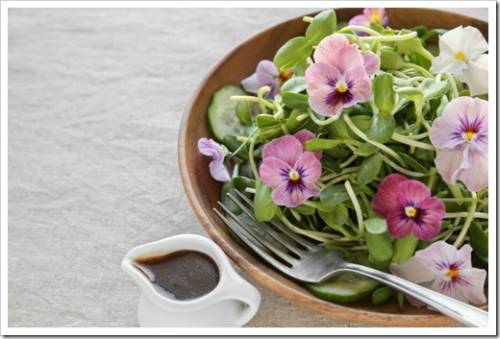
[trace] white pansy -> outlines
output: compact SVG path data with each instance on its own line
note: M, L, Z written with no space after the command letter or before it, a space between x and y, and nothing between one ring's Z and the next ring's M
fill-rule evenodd
M467 84L470 91L470 95L476 96L474 95L484 94L488 92L488 54L484 54L473 61L469 62L468 68L463 71L463 75L460 79Z
M487 55L483 54L488 50L488 46L487 42L481 33L477 28L469 26L465 27L459 26L447 32L439 37L439 44L440 54L432 61L432 70L436 73L447 72L456 75L466 83L470 89L471 95L484 94L487 90Z

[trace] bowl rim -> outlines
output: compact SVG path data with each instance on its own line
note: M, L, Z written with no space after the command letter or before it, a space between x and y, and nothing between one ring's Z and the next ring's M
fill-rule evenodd
M259 283L280 296L313 311L347 320L366 324L379 325L387 325L401 327L411 326L430 327L455 325L456 321L444 315L434 312L419 314L404 314L390 313L351 307L347 304L339 304L321 299L311 294L307 295L288 286L260 269L267 266L262 262L252 263L236 250L234 245L225 239L220 232L205 215L205 211L194 191L193 184L189 174L185 148L188 122L197 99L207 83L220 67L242 47L282 25L286 25L305 16L314 16L319 10L298 16L277 23L253 34L238 44L213 65L209 69L192 95L184 111L179 130L177 151L178 155L178 165L182 184L190 205L198 220L208 234L222 249L229 258ZM405 9L410 10L415 9L427 11L431 13L439 12L455 16L460 19L477 21L489 25L486 21L459 13L450 12L445 10L419 7ZM338 10L355 8L343 7L333 9ZM253 253L247 252L246 254L256 257ZM268 266L270 270L275 270ZM291 280L284 276L286 280Z

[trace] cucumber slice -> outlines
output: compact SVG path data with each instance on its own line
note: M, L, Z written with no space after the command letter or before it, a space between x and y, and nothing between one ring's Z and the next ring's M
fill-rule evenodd
M244 127L240 122L236 114L236 108L237 102L229 99L231 96L238 95L248 95L240 86L232 85L225 85L216 91L213 95L207 114L208 124L214 137L219 142L223 142L224 135L230 135L234 136L243 135L245 131Z
M306 286L312 294L322 299L338 303L348 303L361 300L371 295L371 293L380 285L376 281L350 272L345 272L334 277L325 282L317 284L307 284Z

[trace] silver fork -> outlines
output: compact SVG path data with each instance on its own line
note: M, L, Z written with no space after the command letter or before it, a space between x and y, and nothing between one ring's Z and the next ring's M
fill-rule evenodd
M319 283L341 272L349 271L369 277L415 298L463 324L474 327L487 327L489 314L485 311L455 299L421 286L391 274L387 273L365 266L345 261L340 253L322 248L310 240L293 232L283 224L274 220L268 223L259 222L254 218L252 201L240 192L236 190L239 200L228 192L228 196L243 212L242 217L238 216L220 202L218 203L229 218L214 207L215 212L234 233L257 254L281 272L293 278L304 282Z

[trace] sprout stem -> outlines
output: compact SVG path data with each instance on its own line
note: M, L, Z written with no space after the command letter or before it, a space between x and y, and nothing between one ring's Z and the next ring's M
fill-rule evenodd
M466 219L462 228L462 229L459 234L453 245L458 248L462 245L463 241L474 218L475 211L477 207L477 196L475 192L471 192L471 193L473 200L471 204L469 206Z
M390 155L396 159L401 163L403 163L403 161L401 157L395 152L391 149L383 144L379 143L368 138L362 131L357 128L349 117L348 114L344 114L344 119L349 128L359 137L369 143L385 152Z
M398 165L382 154L379 154L384 162L388 165L400 172L409 176L416 177L424 177L428 175L423 173L408 170Z
M358 237L362 237L364 231L363 218L361 207L355 193L352 188L351 184L347 179L345 182L345 187L353 205L356 215L358 223Z
M434 146L427 143L417 141L413 140L410 138L403 135L394 132L391 138L394 140L407 145L427 150L435 151L435 147Z

